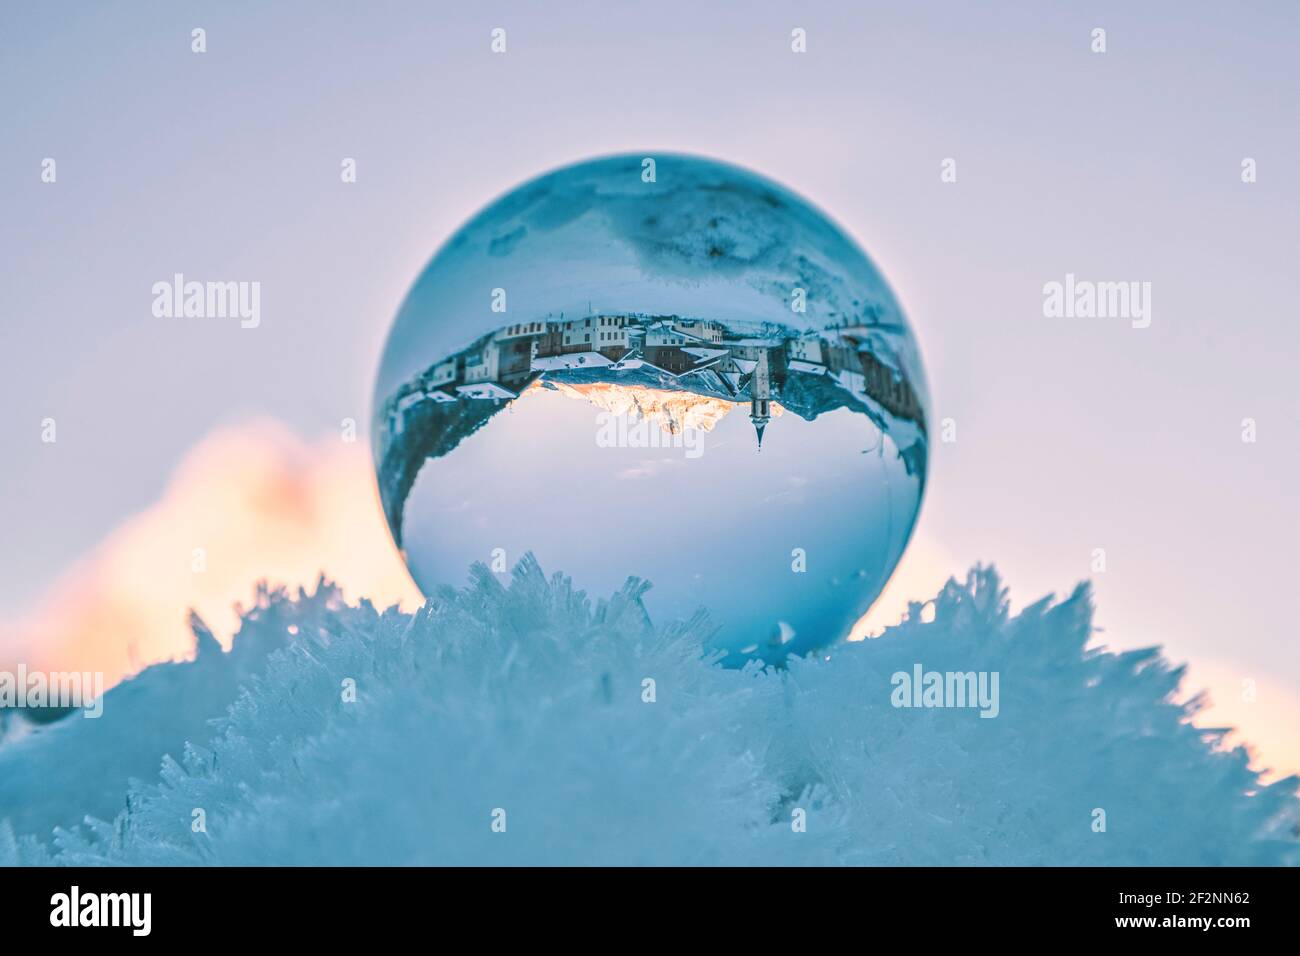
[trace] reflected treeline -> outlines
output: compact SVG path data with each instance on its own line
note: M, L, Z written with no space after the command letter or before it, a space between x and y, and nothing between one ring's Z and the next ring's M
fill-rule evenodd
M761 325L631 313L549 318L507 325L432 365L398 387L376 411L379 480L387 521L400 548L403 505L425 460L444 456L535 383L608 384L687 392L748 406L760 450L774 403L806 420L841 407L865 415L898 446L907 473L925 479L926 425L921 401L911 381L882 354L887 329L877 325L833 326L813 333L767 323Z

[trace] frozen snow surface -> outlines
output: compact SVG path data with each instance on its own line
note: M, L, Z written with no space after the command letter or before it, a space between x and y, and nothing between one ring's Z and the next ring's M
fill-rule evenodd
M106 694L102 719L73 718L0 738L0 864L1223 864L1272 865L1298 862L1296 778L1262 786L1242 750L1224 751L1218 733L1191 726L1195 705L1177 703L1181 673L1154 649L1118 654L1088 648L1092 605L1085 586L1060 603L1043 600L1012 617L995 571L981 567L937 595L933 622L922 623L918 604L907 621L873 641L843 645L780 669L727 670L700 656L708 618L664 629L652 628L638 599L647 585L634 580L608 600L594 602L526 557L508 579L476 566L466 590L444 590L415 615L346 604L327 583L311 594L262 591L226 654L196 621L198 653L193 663L157 665ZM999 713L989 720L971 708L894 707L893 673L924 671L998 672Z

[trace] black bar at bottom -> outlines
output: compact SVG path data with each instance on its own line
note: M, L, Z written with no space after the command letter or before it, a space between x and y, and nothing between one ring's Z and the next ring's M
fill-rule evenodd
M1256 933L1293 933L1298 884L1295 870L1227 868L1072 869L1062 868L738 869L84 869L0 869L0 923L9 944L29 936L136 939L211 943L273 940L282 935L298 943L399 938L400 933L465 932L472 941L522 931L534 938L558 937L616 940L696 928L712 922L715 933L764 936L773 923L819 924L818 940L829 929L848 929L881 941L880 932L923 933L926 939L1003 940L1107 936L1184 941L1193 935L1225 944Z

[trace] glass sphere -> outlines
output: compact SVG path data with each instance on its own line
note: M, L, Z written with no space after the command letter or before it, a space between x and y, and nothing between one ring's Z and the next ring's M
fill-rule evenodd
M525 183L484 208L450 238L421 273L400 309L384 349L374 400L373 449L384 513L413 578L427 596L440 584L462 584L475 561L504 577L530 551L547 573L562 572L594 598L608 597L634 575L652 584L643 601L650 619L659 626L706 611L714 631L706 646L737 666L754 657L773 663L844 638L881 592L904 550L918 513L926 478L929 402L917 345L899 305L874 264L828 216L773 181L729 164L682 155L622 155L573 164Z

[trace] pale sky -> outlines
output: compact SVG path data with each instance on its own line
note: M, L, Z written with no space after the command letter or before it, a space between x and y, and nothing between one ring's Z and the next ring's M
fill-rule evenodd
M470 214L515 184L560 164L610 152L672 150L716 156L770 176L829 211L864 247L900 297L920 341L936 419L954 419L957 442L939 445L905 581L920 589L979 560L996 562L1019 605L1093 578L1103 642L1120 649L1159 643L1224 696L1251 678L1261 690L1256 712L1300 698L1300 651L1282 599L1294 589L1300 423L1297 247L1300 72L1294 65L1300 9L1293 3L914 4L871 4L349 3L49 5L6 3L0 13L0 355L0 447L4 447L0 619L19 620L58 597L54 583L138 513L156 506L186 455L219 428L270 420L306 444L334 441L346 416L365 426L380 348L400 301L436 247ZM173 275L262 282L262 325L154 318L150 287ZM1044 318L1042 286L1065 277L1152 283L1152 322ZM1255 725L1281 742L1300 736L1273 716ZM179 541L156 561L186 565L191 554ZM490 53L490 30L507 29L507 53ZM790 52L792 28L807 30L808 53ZM190 52L192 28L207 29L207 53ZM344 157L357 159L358 182L339 181ZM373 489L356 480L357 509L371 508ZM1090 52L1093 28L1106 28L1107 52ZM940 182L942 160L956 159L957 183ZM40 442L44 418L57 420L57 443ZM1249 730L1252 704L1225 702ZM1257 160L1258 182L1240 180L1245 157ZM57 182L40 181L44 158L57 160ZM1093 548L1105 548L1107 571L1091 573ZM1243 418L1256 421L1257 442L1241 441ZM325 506L309 520L327 525L338 513Z

